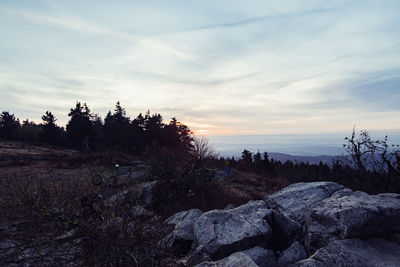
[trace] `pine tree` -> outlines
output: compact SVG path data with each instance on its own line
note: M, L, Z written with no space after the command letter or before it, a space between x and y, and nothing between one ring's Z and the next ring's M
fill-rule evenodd
M55 117L51 112L47 111L46 111L44 115L41 117L43 121L42 125L43 132L41 137L43 142L48 143L54 145L56 140L59 128L56 124L57 119Z
M0 137L5 139L12 140L16 140L17 136L17 131L20 127L20 123L18 118L17 120L14 115L15 114L11 114L7 111L3 111L1 115L0 116Z
M95 137L94 133L93 126L91 119L91 115L89 107L88 107L85 102L82 106L80 102L77 102L75 108L71 108L71 109L68 115L70 119L66 127L68 137L73 147L81 149L86 150L93 146L94 141Z

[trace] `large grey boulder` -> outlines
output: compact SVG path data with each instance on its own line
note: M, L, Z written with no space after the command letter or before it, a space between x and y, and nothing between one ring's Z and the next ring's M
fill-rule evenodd
M264 201L252 201L239 207L229 210L215 210L204 213L198 218L194 225L195 242L205 248L208 252L213 260L221 259L236 251L242 251L266 242L271 234L271 228L265 218L272 212L267 207Z
M355 239L346 239L344 240L337 240L318 250L309 258L298 262L293 266L300 267L314 267L337 266L361 267L376 266L396 266L400 266L400 246L394 243L381 239L374 239L366 241Z
M284 250L288 248L292 243L298 240L303 240L304 238L303 229L302 225L292 219L287 215L279 211L272 210L271 214L267 218L269 224L272 230L272 235L270 241L272 247L277 250Z
M299 183L293 184L271 195L265 197L265 200L269 208L279 211L287 215L298 223L303 224L310 210L317 204L323 200L330 197L335 192L344 188L343 186L333 182L313 182L311 183Z
M273 251L258 246L244 251L241 251L248 256L260 267L275 267L277 263L276 261L276 257Z
M329 198L321 202L313 208L307 220L306 246L310 253L334 240L355 237L368 238L381 236L396 232L400 232L400 199L391 194L369 195L363 192L358 191L354 192L348 188L335 193Z
M165 238L165 245L168 247L174 247L179 244L184 242L191 245L191 243L194 239L194 224L196 220L200 217L203 212L198 209L192 209L187 211L181 211L170 217L165 221L167 224L174 225L174 229L173 229L172 233ZM188 243L184 241L191 241Z
M198 267L258 267L258 266L250 257L245 254L241 252L238 252L218 261L210 262L204 262L197 265L195 266Z
M285 267L283 266L288 266L288 265L307 258L307 254L304 247L300 242L296 241L290 246L287 250L283 251L278 260L278 266Z

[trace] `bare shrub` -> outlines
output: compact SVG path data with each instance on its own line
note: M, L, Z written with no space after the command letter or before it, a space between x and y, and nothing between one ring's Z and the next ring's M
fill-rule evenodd
M0 180L0 222L3 227L0 251L0 265L8 265L12 263L38 265L52 265L60 263L64 265L75 264L90 266L108 266L112 265L131 266L157 266L165 258L170 256L168 251L159 246L158 242L165 234L166 228L161 218L157 216L133 216L130 208L137 203L120 203L116 202L111 205L105 205L105 200L124 188L109 188L93 186L90 179L92 173L88 168L74 171L62 170L49 171L45 170L22 172L2 176Z

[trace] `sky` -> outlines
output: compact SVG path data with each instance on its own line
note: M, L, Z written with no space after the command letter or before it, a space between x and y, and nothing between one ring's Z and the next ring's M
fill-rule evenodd
M167 122L172 116L187 124L198 134L227 135L261 135L350 133L353 127L375 131L400 131L400 1L337 0L237 1L225 0L145 1L31 1L0 0L0 109L9 111L21 119L27 118L39 122L46 109L56 115L59 125L65 125L68 120L67 112L78 101L87 103L94 113L104 116L119 100L131 118L148 110L162 114Z

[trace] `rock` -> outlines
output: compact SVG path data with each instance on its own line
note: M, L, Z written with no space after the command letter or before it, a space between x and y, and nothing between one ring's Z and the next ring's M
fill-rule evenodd
M236 206L232 204L228 204L224 209L224 210L228 210L236 208Z
M267 209L265 202L261 201L251 201L247 204L241 206L230 210L215 210L204 213L198 218L194 225L195 241L207 250L213 260L218 260L223 258L234 252L245 250L266 242L271 234L271 229L265 218L272 212Z
M250 257L245 254L241 252L237 252L221 260L213 262L204 262L200 264L196 265L196 267L248 267L258 267L258 266Z
M309 258L295 263L294 266L299 267L342 266L350 266L354 267L361 266L399 266L400 260L400 246L394 243L381 239L374 239L366 241L357 239L347 239L343 240L337 240L332 242L326 246L321 248L313 255Z
M283 267L301 260L307 258L307 255L305 249L301 243L297 241L290 246L287 250L283 251L279 258L278 262L278 266L282 266Z
M126 189L108 198L104 203L105 206L113 206L123 204L125 203L133 205L139 205L145 207L150 206L153 198L152 190L157 181L153 181L151 182L144 182L134 185L133 185Z
M298 240L303 240L304 238L303 230L301 225L284 214L278 211L272 210L271 215L267 219L270 226L272 228L271 245L275 250L284 250L288 248L292 243Z
M293 184L271 195L265 197L268 207L286 214L298 223L303 224L311 208L313 207L321 201L331 196L335 192L344 188L343 186L333 182L313 182L311 183L299 183Z
M154 212L150 210L148 210L141 206L137 205L136 205L131 208L132 216L136 217L139 216L153 216L154 214Z
M174 225L174 229L172 233L165 238L163 242L164 246L170 247L183 247L184 250L189 250L194 239L194 224L196 220L200 217L203 212L198 209L191 209L191 210L179 212L165 220L166 224Z
M377 237L396 232L400 232L400 198L385 194L377 195L369 195L363 192L358 191L354 192L348 188L335 193L330 197L321 202L313 208L307 220L306 247L310 253L334 240L356 237L365 238Z
M241 252L243 253L250 257L259 267L275 267L277 263L276 261L276 257L273 251L271 250L266 249L257 246L257 247L252 248Z
M191 210L179 212L174 215L170 217L164 221L168 224L172 224L175 225L174 232L175 236L180 239L189 240L194 240L194 231L193 229L195 221L204 213L201 210L197 209L191 209Z
M196 247L196 248L189 252L189 253L186 258L186 259L183 260L184 265L189 267L194 266L203 262L211 261L211 259L207 249L204 246L200 245Z
M267 190L263 187L259 186L260 187L256 187L256 190L261 192L265 192Z
M400 234L394 233L396 234L392 234L389 239L390 241L399 245L400 245Z

